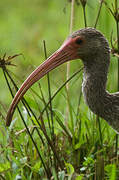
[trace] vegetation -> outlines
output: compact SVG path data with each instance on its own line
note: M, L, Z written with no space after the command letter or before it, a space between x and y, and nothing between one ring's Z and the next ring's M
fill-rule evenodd
M108 78L107 89L111 92L119 91L119 4L118 0L71 0L62 0L58 1L54 0L23 0L19 1L13 0L0 1L0 42L1 46L0 73L1 77L0 98L0 179L7 180L34 180L41 179L68 180L72 179L77 180L90 179L100 180L107 179L114 180L119 179L119 139L114 130L102 119L94 115L85 104L81 92L82 74L83 72L81 68L83 66L81 61L77 60L70 63L70 73L66 78L66 64L61 66L52 72L37 83L27 92L15 113L10 127L8 129L5 124L5 119L9 105L14 95L24 80L45 58L45 50L48 56L58 49L70 32L82 28L86 26L95 27L103 33L109 41L111 49L111 63ZM68 90L65 86L68 80ZM45 43L45 49L43 41Z

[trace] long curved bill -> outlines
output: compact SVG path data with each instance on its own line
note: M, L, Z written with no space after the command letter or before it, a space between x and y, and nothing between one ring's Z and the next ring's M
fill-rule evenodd
M70 60L77 59L78 59L78 55L77 57L75 50L72 45L72 38L68 38L63 44L60 49L59 49L54 53L42 64L33 71L24 82L21 86L17 93L16 94L11 104L7 114L6 121L6 125L9 126L12 120L12 117L16 107L19 102L28 89L37 81L42 78L42 77L53 69L62 64Z

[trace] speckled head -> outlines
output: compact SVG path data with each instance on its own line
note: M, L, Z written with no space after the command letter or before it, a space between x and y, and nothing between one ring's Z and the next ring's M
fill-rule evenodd
M70 48L74 49L75 53L78 57L79 58L83 60L83 61L87 61L91 59L91 58L93 59L97 56L99 56L102 52L104 53L108 53L110 52L110 48L109 47L108 42L105 38L102 33L101 33L97 30L94 28L84 28L86 29L81 29L77 31L70 35L66 41L65 41L63 45L64 47L66 42L66 44L68 43L70 47Z

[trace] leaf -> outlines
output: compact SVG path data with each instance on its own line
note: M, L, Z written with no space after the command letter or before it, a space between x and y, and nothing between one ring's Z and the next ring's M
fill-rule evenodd
M69 163L65 163L66 169L67 169L67 173L70 175L74 173L74 167Z
M109 180L115 180L116 178L116 165L114 164L110 164L105 166L105 171L106 171L109 178Z
M6 170L10 169L10 163L8 162L4 163L1 163L0 166L0 172L6 171Z
M82 174L78 176L74 179L77 180L82 180L84 175Z
M85 166L90 166L94 165L95 162L93 158L91 157L89 157L85 158L87 157L84 158L85 160L83 164Z
M32 171L39 172L41 166L41 162L39 161L32 167Z

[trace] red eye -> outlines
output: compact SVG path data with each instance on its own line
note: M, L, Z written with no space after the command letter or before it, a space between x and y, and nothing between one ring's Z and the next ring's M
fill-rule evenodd
M81 45L83 42L84 41L80 38L77 38L75 41L76 44Z

